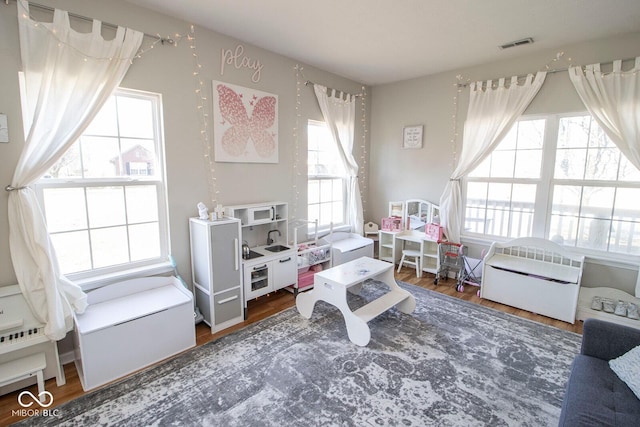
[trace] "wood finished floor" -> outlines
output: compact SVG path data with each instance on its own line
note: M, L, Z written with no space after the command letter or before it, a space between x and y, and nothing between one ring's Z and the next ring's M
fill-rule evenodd
M479 298L476 294L478 287L466 286L464 292L456 292L454 280L442 281L436 287L433 283L433 275L425 274L422 278L418 279L415 274L415 270L404 266L400 273L395 274L396 279L408 283L498 310L531 320L581 334L582 330L582 322L577 320L574 325L501 304ZM279 291L266 296L248 302L248 319L242 323L212 335L209 327L203 323L196 325L196 345L199 346L239 329L263 319L295 305L295 300L292 293L285 291ZM64 365L66 380L65 386L58 387L54 378L46 381L45 389L54 395L54 403L49 410L85 394L81 386L76 369L73 363ZM21 409L17 401L18 391L0 396L0 426L7 426L24 418L17 416L12 416L12 410ZM35 385L29 388L32 393L37 394L37 389Z

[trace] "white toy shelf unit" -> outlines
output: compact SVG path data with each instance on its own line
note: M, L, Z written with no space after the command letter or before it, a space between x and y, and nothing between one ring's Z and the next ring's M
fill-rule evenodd
M480 297L574 324L584 262L584 257L573 254L554 242L538 238L518 238L505 243L493 242L484 260L483 277Z
M332 267L332 249L331 239L318 238L318 221L298 220L293 224L294 232L294 245L297 250L297 258L298 276L297 281L292 287L288 288L295 293L313 288L314 278L315 273ZM303 228L307 238L304 242L299 242L299 232ZM333 228L331 223L328 236L332 236Z

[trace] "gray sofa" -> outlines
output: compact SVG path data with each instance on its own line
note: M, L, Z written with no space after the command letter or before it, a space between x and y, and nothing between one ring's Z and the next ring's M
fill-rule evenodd
M574 360L563 402L559 426L640 426L640 401L624 382L609 368L608 361L624 354L640 344L640 330L630 327L590 318L585 320L580 354Z

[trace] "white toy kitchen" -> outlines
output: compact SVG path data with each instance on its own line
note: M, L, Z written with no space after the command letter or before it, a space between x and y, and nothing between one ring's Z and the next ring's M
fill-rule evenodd
M271 292L296 284L297 276L297 252L294 245L288 245L288 204L283 202L267 202L261 203L231 206L225 207L225 216L241 219L241 236L243 247L242 254L243 286L245 315L248 300L265 295Z

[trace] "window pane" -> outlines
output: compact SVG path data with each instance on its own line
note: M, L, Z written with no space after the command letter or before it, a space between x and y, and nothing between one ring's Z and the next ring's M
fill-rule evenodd
M342 201L338 200L333 203L332 221L335 223L339 224L341 223L345 223L344 212L344 206Z
M82 156L83 170L85 178L93 178L114 177L119 175L119 143L117 138L111 137L92 137L84 136L80 138Z
M613 217L618 220L623 220L640 221L640 218L638 214L638 209L640 202L640 188L619 188L616 193L616 199Z
M124 187L96 187L94 188L87 188L87 205L89 217L89 223L92 228L126 224L126 220L124 200Z
M519 150L516 155L516 162L514 176L516 178L538 178L540 177L542 161L542 150Z
M588 218L580 218L579 227L579 238L576 246L590 249L606 251L607 247L609 232L611 221L598 219Z
M508 209L510 205L511 195L511 184L498 183L489 183L488 190L488 194L487 203L488 207L504 209Z
M130 226L129 231L131 258L132 261L136 261L155 258L161 255L159 236L159 228L158 223L149 223Z
M591 120L590 116L587 115L583 116L562 118L559 122L558 148L586 148L588 144Z
M112 96L106 101L101 110L96 116L84 132L85 135L102 136L116 135L118 132L118 127L117 118L115 97Z
M43 178L82 178L82 167L80 151L80 144L76 141L65 153L58 161L55 165L51 167L47 174Z
M87 228L87 220L85 210L85 196L83 188L45 188L43 192L47 226L48 232L53 233L63 231L79 230Z
M617 148L590 148L587 152L585 179L590 180L616 180L617 176L620 153Z
M631 164L625 156L621 155L620 163L619 178L617 178L621 181L635 181L640 182L640 170Z
M496 147L494 151L508 150L512 150L516 149L517 142L518 127L516 123L509 131Z
M551 215L551 224L550 228L549 239L564 245L575 246L579 219L577 215L569 216L571 215Z
M145 222L153 222L158 221L158 209L157 190L155 186L150 185L146 186L130 186L126 188L126 204L127 218L129 224Z
M612 221L612 230L609 242L609 251L614 252L625 253L635 255L640 255L640 223L637 221Z
M610 219L612 215L612 211L614 199L615 189L610 187L599 187L585 186L583 189L581 216L585 216L595 218L603 218Z
M468 176L471 177L489 177L490 175L491 157L491 155L490 155L481 162Z
M122 176L152 176L156 175L157 163L154 144L154 140L135 139L137 140L121 139L122 151L121 157L122 165L122 171L118 167L117 175Z
M513 177L514 172L515 154L515 150L511 150L509 151L495 151L492 155L491 170L490 177L506 177L508 178Z
M537 149L541 150L543 146L546 120L542 119L536 120L525 120L518 122L518 134L517 147L519 150L526 149Z
M62 274L89 270L92 268L91 261L91 252L89 242L88 232L85 230L76 232L62 233L54 233L50 235L56 253Z
M94 230L90 231L91 241L91 245L93 249L93 268L99 268L122 264L129 262L128 244L127 231L125 226L120 227L113 227Z
M552 211L554 214L569 215L579 215L580 203L582 195L582 187L578 186L572 186L556 185L553 189L553 196Z
M123 137L150 138L154 138L153 113L153 109L151 104L151 100L131 97L125 97L117 96L118 122L119 120L120 133Z
M558 149L556 155L556 161L554 175L555 179L582 179L584 175L587 151L586 149Z
M309 180L308 183L308 203L311 204L315 204L320 202L320 182L317 180Z

